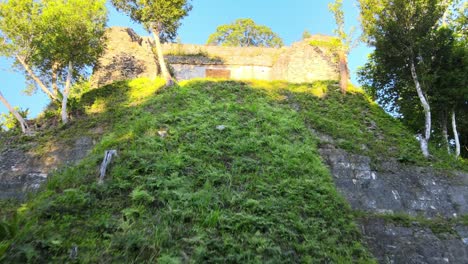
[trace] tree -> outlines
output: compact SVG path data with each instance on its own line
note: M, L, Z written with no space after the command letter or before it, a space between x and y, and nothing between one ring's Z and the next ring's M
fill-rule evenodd
M94 65L103 50L102 38L104 34L107 17L107 12L104 0L45 0L40 22L39 27L41 32L48 32L38 37L38 51L33 60L37 68L54 83L58 78L63 87L61 93L62 97L61 106L61 113L63 124L68 122L67 106L68 98L73 80L79 77L80 73L84 73L86 67Z
M302 39L304 40L310 38L312 35L307 29L305 30L304 31L302 35Z
M173 82L165 62L161 45L161 41L168 41L173 40L176 36L177 30L181 24L180 21L183 17L187 16L192 7L188 0L166 0L162 1L158 0L147 0L143 1L139 0L112 0L113 5L119 10L124 12L129 15L132 20L142 24L150 32L151 32L154 38L158 60L162 74L166 81L166 86L171 86Z
M461 145L457 125L457 115L467 111L468 103L468 45L466 27L467 8L468 4L465 3L459 13L448 12L450 8L444 14L442 25L436 31L439 42L437 53L433 55L431 77L435 88L432 97L437 110L441 112L442 133L445 143L448 147L447 119L450 119L451 127L455 144L455 156L458 157L461 153ZM450 154L450 148L448 150Z
M33 36L37 36L41 34L37 28L37 24L40 19L41 3L33 0L17 0L15 1L4 1L0 3L0 55L14 58L17 65L20 65L25 71L28 78L36 83L45 94L53 101L58 101L59 99L47 86L39 77L32 68L30 61L36 50L37 41L35 43Z
M451 68L453 70L451 75L452 79L451 87L453 92L454 102L452 110L452 129L454 136L456 149L455 150L455 156L458 157L461 155L461 143L457 127L456 113L458 110L459 116L467 116L468 112L468 2L463 2L462 6L460 6L458 14L452 20L450 24L451 28L454 33L455 39L451 55L453 54ZM468 152L468 143L465 136L465 151ZM464 129L468 130L465 123ZM467 120L462 118L461 120Z
M268 27L262 25L258 25L251 19L238 19L230 24L222 25L217 27L216 32L210 35L206 43L210 45L233 46L246 47L250 46L261 47L271 47L278 48L284 45L281 38Z
M348 34L345 30L345 23L344 18L343 5L342 0L335 0L335 2L329 4L329 10L333 13L337 26L335 33L337 37L340 41L340 45L337 47L337 51L339 59L340 85L341 93L346 93L350 76L348 67L347 58L351 50L356 43L353 42L353 30Z
M460 82L457 104L456 104L452 113L452 125L456 146L456 151L455 153L457 157L461 155L463 150L465 157L468 157L468 2L463 2L459 9L459 12L451 24L456 37L456 43L455 50L459 52L460 61L455 61L454 66L456 65L456 69L460 71L460 74L461 80L457 78ZM455 114L455 109L458 109L458 115L461 126L457 126ZM457 127L460 127L460 133L458 133ZM464 148L461 147L463 142Z
M45 0L41 1L27 0L7 1L0 4L0 28L3 39L3 54L14 57L17 63L23 67L29 77L54 101L61 103L62 119L63 123L68 123L67 102L73 80L86 72L86 67L91 66L96 62L103 49L101 39L104 33L107 16L104 0Z
M25 120L24 119L16 109L9 104L11 103L8 102L0 91L0 102L2 102L5 106L16 119L19 122L22 132L26 134L29 132L29 128Z
M425 157L429 157L428 143L431 136L432 115L430 103L428 96L431 88L430 83L427 78L430 72L430 64L434 50L434 27L443 16L448 6L447 1L437 0L360 0L361 20L365 37L368 43L376 48L372 57L373 61L366 65L367 73L363 77L369 81L367 86L373 86L377 89L388 94L394 99L402 98L401 95L415 93L408 90L414 88L424 113L424 134L419 136L422 152ZM382 74L377 79L375 73Z

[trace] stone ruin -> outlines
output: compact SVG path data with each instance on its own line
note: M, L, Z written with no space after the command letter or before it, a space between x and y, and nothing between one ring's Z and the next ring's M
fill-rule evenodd
M153 78L157 76L157 66L155 62L155 58L151 50L151 44L148 38L143 38L139 36L130 28L121 28L113 27L106 30L105 38L106 48L98 63L94 69L91 81L93 87L97 87L111 83L115 81L144 77Z
M228 47L169 43L163 44L163 51L170 67L177 80L184 80L196 78L217 78L241 80L257 79L262 80L282 80L295 83L302 83L323 80L338 80L339 76L338 62L334 53L327 47L311 46L312 40L325 42L331 41L333 37L323 36L313 36L312 38L296 43L289 47L275 48L253 47ZM152 38L138 36L131 28L111 27L106 31L106 49L95 68L91 80L93 88L112 83L116 81L143 77L154 78L158 73L158 64L152 49Z

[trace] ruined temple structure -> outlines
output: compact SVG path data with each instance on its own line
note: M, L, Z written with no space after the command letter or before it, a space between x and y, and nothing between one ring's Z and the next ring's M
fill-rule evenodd
M177 80L184 80L196 78L217 78L241 80L257 79L262 80L283 80L295 83L311 82L321 80L338 80L339 76L338 63L336 57L330 49L326 47L311 46L311 40L324 42L329 41L332 37L324 36L315 36L310 39L295 43L291 47L274 48L252 47L229 47L168 43L163 45L163 51L174 75ZM153 78L157 76L158 68L157 61L152 50L151 39L147 37L140 37L131 28L113 27L106 31L106 49L94 71L92 78L92 86L97 87L121 80L143 77Z

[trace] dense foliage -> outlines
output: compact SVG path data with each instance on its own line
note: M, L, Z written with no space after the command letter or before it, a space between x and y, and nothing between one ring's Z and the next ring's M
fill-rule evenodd
M104 33L107 16L107 12L104 0L46 0L40 1L26 0L18 1L0 1L0 55L12 58L20 70L24 72L26 77L34 87L38 87L54 101L62 103L62 119L66 123L69 118L66 110L69 91L72 82L87 73L86 69L93 66L96 62L103 49L102 37Z
M273 47L277 48L283 46L283 42L281 38L268 27L262 25L258 25L251 19L239 19L230 24L222 25L217 28L215 33L211 34L206 43L210 45L233 46L246 47L250 46L261 47Z
M458 138L457 134L461 134L462 145L468 144L464 135L468 131L463 117L467 115L468 105L468 90L467 79L468 73L466 31L466 22L456 22L466 19L466 9L456 10L452 17L448 15L451 9L449 4L454 1L430 0L399 1L373 0L361 0L361 13L365 38L375 49L368 62L360 72L361 80L366 90L382 105L389 111L397 115L414 131L421 134L420 138L421 142L428 141L434 130L436 142L445 147L449 144L447 123L451 124L454 119L461 133L456 133L455 126L449 127L455 135L451 138Z
M20 129L21 127L16 117L10 112L11 113L4 113L0 114L0 131L6 130L4 131ZM25 119L28 115L29 110L28 109L24 110L20 109L17 107L15 107L15 111L19 114Z
M157 30L161 41L165 42L174 40L177 35L177 29L180 27L182 18L188 15L192 7L189 0L172 0L158 1L154 0L148 1L130 0L112 0L113 5L119 10L129 15L132 20L143 25L148 31Z

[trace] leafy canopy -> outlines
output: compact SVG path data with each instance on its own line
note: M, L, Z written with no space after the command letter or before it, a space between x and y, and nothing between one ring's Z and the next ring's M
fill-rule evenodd
M46 0L40 1L28 0L0 1L0 55L21 59L34 74L38 75L43 83L48 84L51 80L51 72L54 64L58 75L63 81L68 63L72 61L74 74L83 73L87 66L92 66L103 49L102 40L107 19L107 11L105 5L105 0Z
M365 88L378 99L379 103L398 111L405 110L404 116L410 116L418 106L415 100L416 93L409 65L414 62L421 79L428 75L430 68L428 63L436 50L434 28L438 21L442 17L444 9L441 4L442 0L419 0L409 1L397 0L393 1L383 0L360 0L361 10L361 19L363 23L363 30L367 42L375 48L370 60L362 70L360 76ZM403 106L401 98L408 98L409 105ZM423 92L427 93L430 87L424 82Z
M0 114L0 132L5 131L3 130L7 131L21 128L21 125L16 117L10 112L6 113L4 113ZM27 118L27 117L29 113L29 109L20 109L19 107L15 107L15 109L23 118Z
M217 28L216 32L210 35L206 44L226 46L237 46L244 47L248 46L265 47L273 47L277 48L283 46L283 40L267 26L258 25L251 19L239 19L231 24L222 25Z
M40 5L37 1L31 0L17 0L15 1L4 1L0 2L0 55L9 57L18 55L24 57L28 57L34 52L32 36L37 35L39 33L36 27L40 12Z
M354 43L353 42L353 38L354 28L352 28L348 35L346 32L345 27L345 17L343 9L343 1L341 0L337 0L333 3L329 3L329 10L333 13L336 23L337 27L334 31L337 37L341 42L341 46L340 48L344 51L349 52L349 51Z
M104 33L107 20L107 11L105 5L105 0L44 0L43 3L43 10L38 25L38 30L43 33L36 37L37 47L38 51L34 57L34 63L44 71L50 70L53 64L58 64L61 68L65 68L69 61L73 62L75 71L82 70L87 66L94 64L103 50L102 39Z
M164 41L174 40L177 34L177 30L181 24L180 20L187 15L192 8L189 0L166 0L162 1L156 0L112 0L113 5L120 11L128 14L133 21L140 23L148 30L155 30L159 32L160 38Z
M459 121L459 128L462 133L468 129L463 117L467 115L467 73L468 52L466 38L466 3L458 12L455 7L459 1L429 0L414 0L410 1L396 0L360 0L361 16L365 41L376 48L368 62L360 71L360 81L368 92L373 95L376 100L388 110L399 115L405 124L417 132L423 127L423 109L418 103L418 97L411 74L410 65L414 63L424 94L430 104L433 115L441 124L446 123L447 114L452 111L456 111ZM462 137L462 142L467 142L466 138Z

